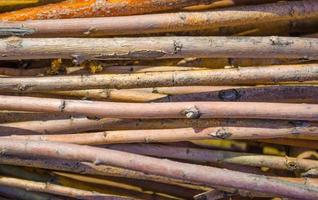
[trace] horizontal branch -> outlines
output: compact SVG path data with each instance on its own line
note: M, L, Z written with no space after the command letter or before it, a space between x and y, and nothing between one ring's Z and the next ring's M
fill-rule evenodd
M318 135L318 128L316 123L296 122L294 124L291 122L269 121L261 121L263 120L256 121L250 120L252 121L230 121L222 123L219 126L203 128L192 128L166 129L133 130L107 131L92 133L48 135L13 135L0 137L1 138L24 139L40 141L53 141L69 143L92 145L126 143L132 143L145 142L149 143L164 142L176 142L193 140L216 139L255 139L278 138L298 135L296 136L305 135Z
M174 95L161 98L154 101L167 102L173 102L196 101L226 101L249 102L268 102L301 103L318 103L318 87L312 86L268 86L266 87L248 87L228 89L217 91L196 93L180 95Z
M20 157L5 155L0 155L0 163L3 164L17 166L22 166L59 171L61 171L89 175L95 175L111 177L117 177L133 179L151 181L167 184L188 188L192 189L203 190L208 190L212 188L204 186L199 185L201 184L180 179L176 179L159 176L148 174L142 172L130 170L122 168L114 167L106 165L96 165L92 163L86 162L82 162L66 160L55 159L51 159L35 157L27 156L29 157Z
M256 167L267 167L273 169L277 169L295 171L306 171L318 167L318 161L314 160L303 159L299 159L291 157L284 157L267 155L263 155L247 153L242 153L226 151L207 150L203 149L180 147L176 147L165 145L143 144L122 144L118 145L105 146L108 148L137 154L159 157L162 157L176 159L180 159L189 161L193 161L207 163L214 163L218 164L227 163L234 164L251 166Z
M285 181L279 179L221 169L218 168L182 163L137 155L123 152L93 147L69 144L65 144L49 142L36 142L20 140L1 139L0 142L0 148L3 153L11 155L28 155L45 157L50 158L74 160L91 162L101 164L107 164L119 167L124 167L129 169L157 175L161 175L173 178L179 178L192 181L204 183L212 186L216 185L228 187L232 187L254 191L268 193L286 197L305 199L309 200L318 198L318 187Z
M318 38L279 37L274 36L270 37L156 37L134 38L22 38L12 37L4 39L0 39L0 60L38 59L51 59L55 58L74 59L78 63L88 60L108 60L147 59L182 58L190 57L211 58L287 58L318 59L317 50L318 52Z
M65 113L86 115L91 117L128 118L147 119L152 118L186 118L190 119L209 118L236 118L271 119L304 120L308 120L313 121L317 120L318 105L314 104L299 104L283 103L239 102L183 102L161 103L124 103L104 102L94 101L72 100L55 99L28 97L4 96L0 96L0 109L24 111L43 112L61 112Z
M315 123L311 123L307 122L302 124L301 122L295 121L258 120L248 120L244 119L240 120L234 119L191 119L140 119L136 120L132 119L91 119L83 117L82 118L59 119L43 121L29 121L8 123L0 124L0 136L11 135L18 135L39 134L43 135L48 134L60 134L77 133L89 131L133 130L170 129L185 128L189 127L197 129L203 128L216 127L258 127L266 128L263 130L264 134L273 129L288 128L292 129L294 128L299 130L301 126L316 127ZM267 127L269 131L264 131Z
M101 1L91 0L84 1L80 0L73 1L65 1L53 4L50 4L31 8L18 10L16 11L5 13L0 14L0 21L18 21L36 19L53 19L68 18L91 17L111 16L130 15L164 11L177 9L182 8L187 6L198 5L208 3L214 0L161 0L153 2L154 1L143 0L135 1L123 0L119 2L116 0Z
M232 8L213 11L201 12L186 12L161 14L143 15L124 17L90 18L76 19L50 20L42 20L19 22L1 22L0 27L3 27L2 35L29 36L56 36L60 37L65 36L98 36L142 34L149 33L157 33L187 31L219 28L229 26L253 24L266 23L274 23L278 21L293 21L305 18L317 17L318 7L317 1L313 0L305 1L290 1L282 3L252 6L248 6L237 8ZM10 18L4 17L0 13L0 20L11 19L15 19L37 18L24 11L23 16L16 12ZM52 13L52 9L48 9L43 12L50 12L51 14L40 15L42 19L52 17L57 17L58 12L64 11L61 9ZM124 15L130 15L129 10L125 7L125 13L121 12ZM189 0L185 3L193 3L197 1ZM138 7L134 6L130 9L135 9ZM76 15L81 15L79 11ZM141 10L145 13L145 9ZM113 12L109 14L113 16Z
M20 179L7 177L0 176L0 185L5 186L14 187L28 190L29 191L41 192L53 194L72 198L76 198L89 200L93 198L101 198L107 200L107 199L112 200L127 200L132 198L121 197L117 197L112 195L108 195L100 193L72 188L49 183L38 182Z
M249 67L229 69L222 69L195 71L163 72L156 72L129 74L113 74L91 75L85 75L42 77L27 77L5 78L0 78L0 92L22 92L41 91L64 90L88 89L101 88L114 88L118 89L131 88L163 87L176 86L195 86L228 85L250 85L275 84L282 82L291 82L318 81L318 64L308 64L306 65L285 65L254 67Z

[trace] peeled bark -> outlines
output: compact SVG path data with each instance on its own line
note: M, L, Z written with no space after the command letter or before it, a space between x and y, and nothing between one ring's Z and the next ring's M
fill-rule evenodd
M68 0L59 3L40 6L38 7L24 9L7 13L0 14L0 20L5 21L19 21L35 19L52 19L69 18L92 17L112 16L129 15L140 14L163 11L172 10L189 6L208 3L213 0L161 0L157 1L141 0L136 1L128 0L116 1L118 0L104 0L100 1L94 0Z
M0 141L0 148L5 154L14 155L22 155L43 156L51 158L62 158L72 160L92 162L102 164L107 164L119 167L123 167L152 174L161 175L173 178L179 178L192 181L199 182L211 185L216 185L228 187L232 187L254 191L268 193L291 198L312 199L318 198L318 187L301 184L278 179L239 172L197 165L174 162L175 161L164 160L148 157L122 152L86 146L48 142L38 142L4 139Z
M272 37L157 37L135 38L38 38L20 38L12 37L0 40L0 60L37 59L52 59L56 58L73 59L78 63L88 60L108 60L147 59L182 58L190 57L211 58L292 58L318 59L317 50L318 52L318 39L314 38L306 38L284 37L270 36Z
M309 64L307 65L284 65L256 67L252 67L228 69L222 69L195 71L163 72L155 72L131 74L106 74L102 75L70 76L36 77L0 78L0 92L18 92L22 93L36 91L70 90L82 89L107 88L114 88L118 89L133 88L161 87L178 86L202 86L247 85L277 84L283 82L291 82L318 81L318 64Z
M3 27L2 35L29 36L85 36L100 36L129 35L151 33L158 33L188 31L221 28L229 26L265 23L277 23L281 21L292 21L318 17L318 3L314 0L309 0L305 1L290 1L282 3L240 7L241 8L232 8L203 12L189 12L143 15L124 17L93 18L54 20L41 20L21 22L2 22L0 26ZM56 10L53 8L45 8L41 15L32 15L35 9L37 13L39 8L28 9L29 13L24 10L6 14L0 14L0 21L8 20L13 21L31 19L37 19L81 17L88 17L97 16L87 12L86 16L81 12L66 14L58 16L60 14L66 12L62 9ZM138 5L128 6L120 10L120 13L106 13L109 9L105 9L97 15L100 16L126 15L150 12L146 9L139 10L139 7L149 6L144 4L147 1L143 0ZM183 6L186 4L199 4L205 1L199 1L189 0L185 1L171 0L159 0L158 5L162 2L178 2L172 6L170 4L165 10ZM163 8L160 5L152 8L158 11ZM132 9L139 12L131 13ZM108 5L114 3L111 0ZM65 5L70 3L61 3Z
M283 103L239 102L183 102L161 103L118 103L93 101L73 100L55 99L28 97L0 96L0 109L39 112L60 112L64 113L84 115L101 118L101 117L118 118L156 119L160 118L164 119L173 118L185 118L189 119L210 118L242 118L265 119L307 120L312 121L318 120L317 116L318 110L318 105L314 104L299 104Z
M285 170L294 171L306 171L318 167L318 161L314 160L304 159L299 159L291 157L284 157L267 155L263 155L247 153L242 153L226 151L221 151L201 149L181 147L176 147L165 145L143 144L122 144L118 145L114 145L106 146L107 148L138 154L159 157L163 157L168 158L207 163L212 163L221 164L225 163L243 165L251 166L256 167L268 167L268 168Z

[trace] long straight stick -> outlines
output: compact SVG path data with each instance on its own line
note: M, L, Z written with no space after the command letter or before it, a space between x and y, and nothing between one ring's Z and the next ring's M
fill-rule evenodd
M1 35L30 36L86 36L111 36L153 33L173 32L212 29L221 27L250 24L269 23L274 23L278 21L291 21L306 18L318 17L318 2L313 0L307 1L290 1L283 3L261 5L236 8L232 8L213 11L199 12L189 12L171 13L144 15L121 17L89 18L76 19L48 20L39 20L20 22L1 22L2 32L0 28ZM24 14L25 19L31 17ZM17 15L11 17L17 19ZM44 18L49 16L45 15ZM51 12L49 9L47 12ZM2 17L0 13L0 19Z
M293 82L314 81L318 81L318 64L309 64L305 65L284 65L260 67L249 67L230 69L221 69L196 71L162 72L127 74L113 74L77 76L65 76L43 77L32 77L0 78L0 92L20 92L41 91L66 90L102 88L118 88L116 89L131 88L160 87L179 86L229 85L255 85L270 84L284 82Z
M87 115L93 117L127 118L147 119L148 118L186 118L190 119L207 118L245 118L301 120L318 120L318 105L314 104L299 104L283 103L239 102L183 102L161 103L121 103L74 100L52 99L29 97L3 96L0 95L0 109L24 111L43 112L61 112Z
M232 187L254 191L268 193L286 197L305 199L309 200L318 198L318 187L285 181L274 178L267 177L211 167L182 163L143 156L117 151L93 147L69 144L65 144L49 142L38 142L19 140L2 139L4 140L0 140L0 149L7 154L12 155L22 155L43 156L51 158L62 158L72 160L92 162L102 164L107 164L119 167L123 167L152 174L161 175L173 178L179 178L192 181L204 183L212 186L216 185L228 187Z
M0 60L35 59L50 59L55 58L74 59L79 63L85 60L102 60L153 59L195 57L208 58L287 58L318 59L317 50L318 52L318 38L278 37L274 36L270 37L214 37L155 37L133 38L36 38L19 38L13 37L0 40Z
M145 142L149 143L151 142L155 143L166 142L176 142L193 140L216 139L255 139L278 138L292 136L309 135L313 136L318 134L318 128L316 123L309 124L303 123L293 125L286 123L274 122L270 125L270 121L266 122L266 121L253 124L251 121L244 125L244 123L240 124L230 123L225 126L219 126L203 128L192 128L166 129L133 130L107 131L91 133L48 135L20 135L4 136L0 138L21 139L40 141L52 141L79 144L93 145L126 143L140 143ZM250 125L246 125L250 123Z

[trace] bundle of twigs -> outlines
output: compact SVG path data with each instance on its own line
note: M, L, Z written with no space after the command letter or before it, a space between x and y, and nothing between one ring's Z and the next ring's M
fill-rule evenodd
M161 199L165 200L188 199L300 199L311 200L318 199L318 102L318 2L314 0L289 1L213 0L106 0L0 1L0 136L0 199L29 199L52 200L75 199Z

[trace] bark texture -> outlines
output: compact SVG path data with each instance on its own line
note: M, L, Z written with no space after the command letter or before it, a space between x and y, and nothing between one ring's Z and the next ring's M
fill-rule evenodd
M211 58L289 58L318 59L317 50L318 52L318 38L312 38L280 37L275 36L267 37L214 37L158 37L136 38L35 38L24 38L12 37L0 40L0 60L35 59L51 59L56 58L73 59L78 63L88 60L108 60L147 59L182 58L190 57Z

